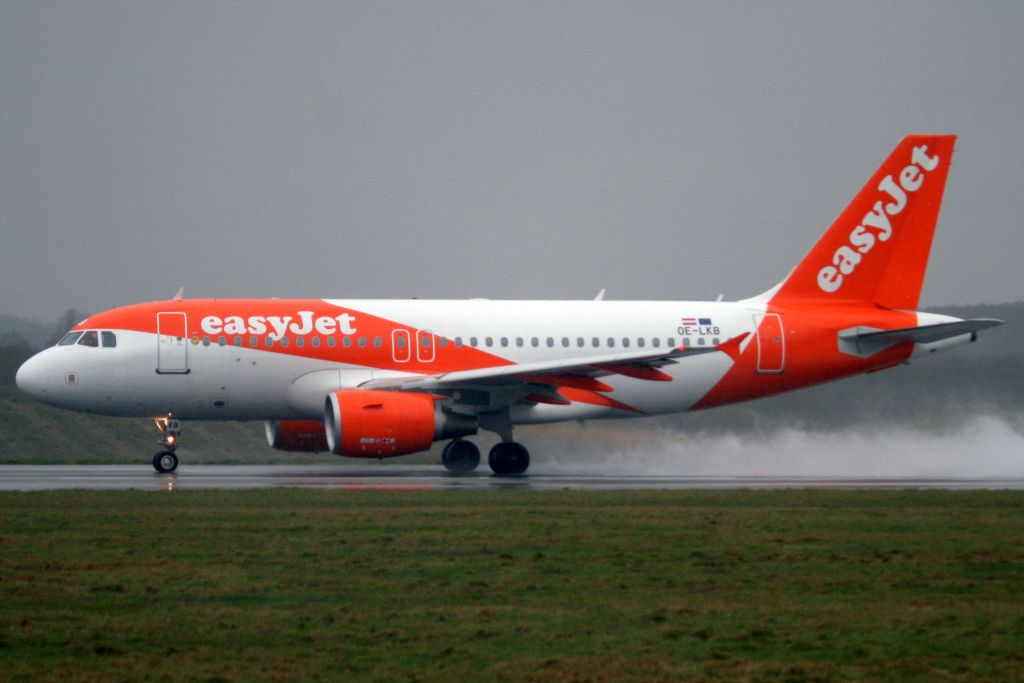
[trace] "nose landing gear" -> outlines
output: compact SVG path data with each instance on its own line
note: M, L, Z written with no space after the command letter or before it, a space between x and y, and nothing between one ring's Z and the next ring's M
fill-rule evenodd
M155 421L158 428L164 436L159 443L164 446L164 450L156 453L153 457L152 463L155 470L159 473L170 473L175 471L179 463L179 459L175 452L180 431L180 420L169 416L165 418L159 418Z

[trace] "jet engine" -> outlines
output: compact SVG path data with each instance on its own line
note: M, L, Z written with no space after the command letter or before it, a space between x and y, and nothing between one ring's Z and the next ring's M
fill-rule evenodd
M325 428L327 445L333 453L351 457L372 457L379 458L403 455L429 449L433 441L475 434L477 430L477 418L449 412L442 409L438 396L426 394L351 389L330 393L325 402Z
M268 444L274 449L295 452L321 452L330 450L327 441L323 423L316 420L293 420L273 421L267 420L265 424L265 431Z

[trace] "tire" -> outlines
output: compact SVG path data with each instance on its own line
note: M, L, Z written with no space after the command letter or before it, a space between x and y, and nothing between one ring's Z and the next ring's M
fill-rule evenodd
M471 442L458 439L446 445L442 453L442 463L449 472L460 474L471 472L478 467L480 459L480 452L478 447Z
M525 472L529 466L530 462L529 451L518 442L497 443L490 451L488 461L493 472L500 475L521 474Z
M154 455L152 463L155 470L159 473L172 473L178 468L179 460L175 453L171 451L161 451Z

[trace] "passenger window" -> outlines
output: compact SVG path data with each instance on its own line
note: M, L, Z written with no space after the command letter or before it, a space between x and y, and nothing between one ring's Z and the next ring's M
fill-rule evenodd
M553 347L554 345L554 338L550 337L549 336L546 340L546 342L548 347Z
M365 348L367 344L367 340L365 336L359 336L358 341L358 346L361 348ZM347 336L346 339L348 339Z
M267 336L264 341L267 348L272 347L274 344L274 340L271 336Z
M581 348L585 346L585 341L583 337L578 337L577 340L577 346Z
M475 349L478 345L478 338L474 336L470 338L470 346L474 347Z
M221 348L222 347L226 346L226 337L222 336L218 336L218 344Z
M463 340L460 335L455 338L455 346L458 347L462 347L463 345Z
M85 331L77 344L90 347L99 347L99 341L97 332L93 330Z
M516 340L516 346L519 347L523 347L524 345L524 339L521 337L517 337Z
M233 343L235 347L240 347L243 345L243 341L241 336L235 336L233 340Z
M332 336L327 338L327 342L328 346L332 348L336 347L337 342L335 337Z
M569 338L563 336L562 341L562 346L566 348L568 348L570 343Z
M346 336L342 338L342 346L347 348L352 346L352 341L351 337ZM333 336L332 339L333 341Z
M249 347L254 348L258 346L258 338L255 336L250 336L249 341Z
M610 337L607 340L607 344L609 348L614 348L615 346L615 342L614 338Z
M699 337L697 341L697 345L702 346L706 344L705 340L703 337Z
M280 340L280 346L285 347L289 346L289 338L287 337L282 337Z
M318 336L314 336L311 342L312 346L316 348L320 347L321 343L321 338Z
M508 341L509 341L507 337L501 337L500 339L500 343L502 347L507 347L508 345Z
M660 347L660 338L655 337L653 338L652 339L652 344L655 348Z
M675 341L675 339L671 337L667 339L667 345L668 347L672 347L674 348L676 346Z
M59 347L60 346L74 345L83 334L81 331L75 331L73 332L68 332L58 343Z
M600 342L599 338L593 336L592 341L592 345L595 349L596 348L600 346Z
M425 348L429 348L431 345L431 335L424 335L421 339L421 347Z
M381 336L375 336L373 342L375 348L381 348L383 344L383 341Z
M539 346L539 339L536 337L532 337L531 340L531 344L534 348Z
M624 348L628 348L630 344L629 338L624 337L622 340L622 345Z
M295 342L297 347L304 347L305 343L305 338L301 336L297 336Z
M438 340L438 345L442 348L446 348L448 344L448 339L444 337L440 337Z
M493 344L493 338L491 337L486 337L485 342L486 347L491 347Z
M637 337L637 346L641 348L645 347L645 339L641 337Z
M101 331L102 344L104 348L115 348L117 345L116 335L110 331Z

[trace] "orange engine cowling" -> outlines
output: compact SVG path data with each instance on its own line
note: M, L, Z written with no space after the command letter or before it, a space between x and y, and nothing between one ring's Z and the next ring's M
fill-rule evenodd
M330 450L325 433L324 425L316 420L293 420L269 421L264 422L267 441L270 446L278 450L297 452L321 452Z
M427 450L435 440L475 434L477 430L477 421L475 417L443 411L436 395L352 389L339 391L329 394L325 402L325 428L327 444L333 453L353 457L391 457Z

